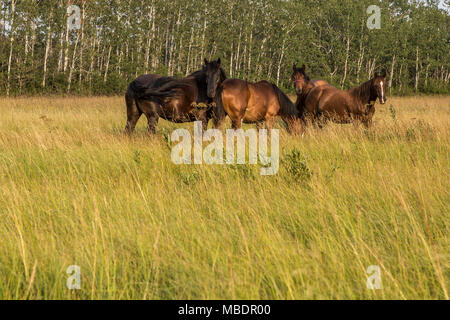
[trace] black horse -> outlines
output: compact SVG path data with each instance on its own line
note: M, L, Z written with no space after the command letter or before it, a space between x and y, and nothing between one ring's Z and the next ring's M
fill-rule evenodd
M226 78L225 73L221 67L221 63L220 59L210 62L205 59L203 68L182 79L175 79L168 77L162 77L158 75L146 75L137 79L130 84L126 96L128 120L127 121L126 132L131 133L133 130L139 117L144 113L148 120L148 132L154 133L160 117L166 120L178 123L197 121L202 121L204 130L206 129L209 121L214 115L212 105L218 87Z

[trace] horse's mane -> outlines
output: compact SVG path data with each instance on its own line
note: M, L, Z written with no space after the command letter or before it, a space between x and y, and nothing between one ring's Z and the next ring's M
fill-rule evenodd
M371 95L371 88L373 84L373 79L367 81L361 85L357 87L355 87L347 91L362 102L365 103L369 102Z
M132 95L138 97L145 93L146 90L150 88L157 88L162 86L174 80L174 78L172 77L161 76L152 74L146 74L137 78L129 84L128 90Z
M281 109L281 113L284 115L288 116L293 115L298 116L299 113L297 108L295 105L285 93L274 84L272 82L272 85L278 97L279 102Z
M206 72L205 68L203 68L201 69L196 71L187 76L187 78L191 78L200 79L205 76L206 76ZM227 77L225 71L220 66L219 70L220 72L221 82L227 79Z
M186 78L192 78L199 79L205 76L206 76L206 71L203 67L202 69L196 71L188 75Z
M220 67L220 72L221 82L225 81L227 78L225 71L221 68Z
M167 97L174 97L178 96L182 94L179 90L191 89L193 85L191 81L188 81L193 79L199 84L203 83L202 79L203 80L206 75L204 68L192 73L185 78L179 79L172 79L163 83L156 91L150 89L145 92L145 97L153 95L159 95Z
M181 79L177 79L169 78L165 79L163 84L159 88L155 90L151 88L146 90L138 95L140 99L141 98L149 98L153 96L160 97L164 97L168 98L175 97L182 95L182 91L181 93L180 90L187 90L191 89L194 85L191 80L195 80L199 89L203 87L206 91L206 82L203 80L206 76L206 72L205 67L199 70L192 73L185 78ZM222 68L220 68L221 76L221 81L225 81L226 77L225 73Z

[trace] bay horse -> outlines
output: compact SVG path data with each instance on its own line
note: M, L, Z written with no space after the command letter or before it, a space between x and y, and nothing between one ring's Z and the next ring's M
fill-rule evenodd
M315 87L324 86L330 86L328 82L324 80L315 79L311 80L309 76L306 73L306 67L304 64L299 69L295 62L293 65L293 72L291 76L291 80L293 84L297 97L295 105L298 110L300 114L300 118L304 121L303 117L304 113L304 106L306 98L311 90Z
M212 117L212 103L218 87L222 81L226 79L225 73L221 67L221 60L213 61L210 62L205 58L203 68L182 79L164 78L157 78L152 85L146 88L141 88L135 92L135 101L138 111L145 114L148 120L148 129L149 133L155 133L159 117L175 123L180 123L196 121L202 121L204 130L206 129L210 118ZM199 104L204 104L204 108L200 107ZM156 85L160 81L163 85Z
M234 79L227 79L219 87L215 100L216 105L214 111L214 123L215 127L220 127L224 118L228 115L232 122L232 126L235 130L241 128L242 123L256 123L259 128L261 122L265 121L267 129L271 130L274 125L275 117L280 116L285 123L289 132L296 130L299 124L299 113L290 99L274 84L267 81L262 81L255 83L251 83L244 80Z
M310 115L314 121L322 117L325 121L330 120L337 123L348 123L352 122L357 123L362 122L367 128L371 125L373 116L375 112L375 105L377 98L380 104L385 104L387 100L385 95L386 89L386 72L380 75L375 73L373 78L359 86L346 91L337 89L330 86L320 86L312 88L309 92L305 100L304 112Z

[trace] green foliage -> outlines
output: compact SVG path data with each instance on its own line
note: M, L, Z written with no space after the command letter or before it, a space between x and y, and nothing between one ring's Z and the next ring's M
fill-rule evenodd
M302 183L307 182L311 179L312 175L312 171L308 167L307 159L299 150L294 148L294 149L284 155L282 162L285 166L286 170L293 179Z
M294 1L265 0L202 1L198 0L106 1L1 1L0 20L5 22L0 29L0 94L21 95L65 93L100 95L122 94L130 81L142 73L156 73L165 75L184 76L200 68L204 59L222 58L224 69L230 77L247 79L251 81L266 80L276 82L281 88L291 90L290 75L293 62L305 63L309 74L314 78L323 78L338 87L347 88L357 85L370 78L376 70L387 69L392 82L391 93L401 95L417 93L450 94L449 71L450 66L448 35L449 13L438 7L436 2L402 1L380 2L382 23L380 30L370 30L365 26L369 15L365 11L374 1L334 0ZM68 31L66 27L67 16L66 9L69 4L77 4L81 10L83 24L81 29Z
M195 184L200 178L200 176L197 170L191 170L183 169L182 167L178 167L176 171L175 171L180 180L187 186Z
M393 105L391 104L389 108L390 114L392 119L395 120L396 118L396 111Z

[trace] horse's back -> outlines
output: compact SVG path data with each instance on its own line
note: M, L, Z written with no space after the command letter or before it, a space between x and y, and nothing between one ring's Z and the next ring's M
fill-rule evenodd
M333 87L327 82L327 81L319 79L313 79L315 80L311 80L310 83L312 83L314 87L327 86Z
M131 82L128 87L127 91L127 95L132 97L134 98L139 92L143 91L148 88L152 87L158 79L165 78L167 78L157 74L146 74L140 76Z
M164 78L160 75L156 74L146 74L140 76L133 81L132 81L130 85L134 84L134 86L138 87L151 86L157 79Z
M247 81L238 79L226 79L222 84L222 95L223 99L230 99L232 98L237 99L239 98L244 100L248 100L249 94L249 84Z
M255 104L259 102L264 104L265 105L271 104L274 101L278 101L277 93L276 92L273 84L268 81L264 80L258 82L249 84L250 92L252 100L255 100Z
M310 81L314 87L320 87L324 86L333 88L337 89L334 87L326 81L324 80L319 79L315 79Z
M305 101L305 106L307 111L311 113L317 113L321 109L320 106L327 102L333 95L337 93L338 89L331 86L314 86L310 91Z
M273 92L271 93L275 94L274 85L270 82L266 80L263 80L255 83L251 83L250 85L257 90L268 92Z
M308 97L307 102L307 106L308 110L313 112L317 114L327 114L335 116L343 117L347 116L353 102L347 91L344 91L331 86L321 86L313 88L313 89Z
M239 79L235 79L231 78L233 79L226 79L226 80L222 82L222 88L225 90L231 90L229 89L238 90L246 89L247 87L247 81Z

